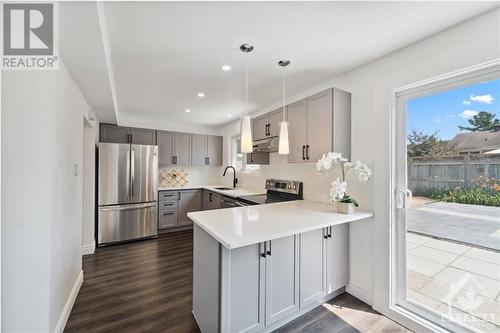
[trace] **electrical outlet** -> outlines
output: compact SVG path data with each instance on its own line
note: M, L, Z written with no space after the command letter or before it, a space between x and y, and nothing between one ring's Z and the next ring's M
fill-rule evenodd
M78 164L74 164L74 168L73 173L74 173L74 177L77 177L79 173L79 171Z

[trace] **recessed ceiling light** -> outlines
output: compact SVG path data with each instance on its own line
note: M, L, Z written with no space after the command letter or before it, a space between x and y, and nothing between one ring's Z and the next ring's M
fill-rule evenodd
M201 97L205 97L205 94L203 92L199 92L198 94L197 92L197 96L201 98Z
M232 114L227 114L227 117L232 117Z
M222 70L226 71L230 71L231 70L231 66L229 65L224 65L220 68L222 68Z
M190 113L192 111L189 109L185 109L186 114L187 113Z

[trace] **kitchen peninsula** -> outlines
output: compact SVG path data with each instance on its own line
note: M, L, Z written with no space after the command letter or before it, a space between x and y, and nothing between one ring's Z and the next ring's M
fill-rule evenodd
M372 217L370 212L358 212L348 215L337 213L333 205L304 200L189 213L188 217L194 222L193 287L193 313L202 332L269 332L343 292L348 280L349 251L348 240L348 223Z

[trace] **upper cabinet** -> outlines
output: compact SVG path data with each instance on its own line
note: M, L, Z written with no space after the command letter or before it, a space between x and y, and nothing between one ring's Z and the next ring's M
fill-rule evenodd
M201 165L222 166L222 144L223 140L222 136L202 135L196 134L192 134L192 148L191 153L192 165Z
M222 136L218 136L208 135L207 138L207 159L208 165L217 166L222 166L223 139Z
M303 100L298 101L287 106L287 120L289 124L289 130L290 152L288 159L289 163L304 163L315 162L324 154L330 151L340 152L345 158L350 158L350 129L351 125L350 118L350 93L334 88L320 92Z
M156 145L156 130L125 127L115 125L111 124L106 124L102 123L104 124L100 124L100 142L115 143L127 143L149 145Z
M167 132L162 131L158 131L159 161L159 165L191 165L191 134L187 133Z
M257 141L271 137L275 137L279 135L279 126L283 119L283 115L282 108L279 109L260 116L253 119L252 124L252 132L253 140Z

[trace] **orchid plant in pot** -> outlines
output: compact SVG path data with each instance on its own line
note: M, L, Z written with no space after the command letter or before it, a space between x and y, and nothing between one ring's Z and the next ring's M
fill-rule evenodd
M339 153L334 152L330 152L323 155L321 159L317 163L317 170L321 173L326 173L327 170L330 170L333 164L339 164L342 172L342 180L340 180L338 176L331 184L330 191L330 200L333 202L337 202L337 212L347 214L353 213L356 207L358 207L358 202L353 198L347 194L347 185L346 176L351 171L358 173L358 179L362 182L367 182L372 174L371 170L363 163L359 161L350 162Z

